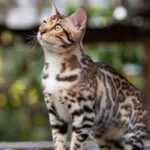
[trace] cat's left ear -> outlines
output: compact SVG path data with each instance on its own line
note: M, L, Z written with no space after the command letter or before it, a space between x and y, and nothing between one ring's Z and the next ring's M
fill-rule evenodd
M70 16L69 17L69 18L72 22L74 26L77 30L81 30L85 29L87 21L87 15L86 10L83 6L79 8Z

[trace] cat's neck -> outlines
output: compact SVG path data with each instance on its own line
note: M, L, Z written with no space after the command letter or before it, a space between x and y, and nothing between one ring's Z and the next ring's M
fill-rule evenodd
M52 51L50 51L46 49L44 49L45 62L48 63L55 65L58 65L63 62L65 58L68 58L72 56L73 55L75 55L76 56L78 60L82 60L81 59L83 55L82 47L79 45L75 45L77 46L74 46L72 50L65 52L61 54L56 53Z

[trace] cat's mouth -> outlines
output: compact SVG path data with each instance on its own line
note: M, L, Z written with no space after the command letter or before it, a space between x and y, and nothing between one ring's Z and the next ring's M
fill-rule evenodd
M46 46L47 48L47 44L49 46L51 46L55 44L51 42L44 39L41 34L42 33L38 32L37 37L38 40L41 45L41 46L45 47Z

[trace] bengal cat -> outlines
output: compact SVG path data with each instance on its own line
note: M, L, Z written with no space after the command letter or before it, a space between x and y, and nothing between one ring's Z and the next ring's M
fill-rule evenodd
M39 29L37 37L44 50L45 60L45 64L43 70L42 84L45 101L49 114L53 137L55 150L66 150L65 146L68 127L70 124L72 128L72 136L70 150L83 150L85 141L89 135L94 138L101 150L114 150L118 149L125 150L143 150L143 144L142 140L147 132L148 119L147 111L146 111L139 91L121 75L112 68L105 64L101 63L94 63L89 56L85 55L83 51L82 42L86 28L87 17L86 10L82 7L78 8L71 16L64 16L59 13L55 5L54 6L55 14L44 21Z

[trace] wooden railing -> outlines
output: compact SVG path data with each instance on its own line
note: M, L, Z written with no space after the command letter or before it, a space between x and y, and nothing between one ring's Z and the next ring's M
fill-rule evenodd
M0 150L53 150L53 144L50 142L1 142L0 145ZM88 142L86 145L86 148L84 149L89 150L99 150L97 146L97 145L92 142ZM145 150L150 150L150 140L149 142L148 140L144 142L145 144ZM69 149L69 143L67 143L67 150Z
M16 149L23 150L53 150L53 144L50 142L1 142L0 145L0 150L18 150ZM97 144L96 146L94 143L88 142L86 145L86 150L98 150ZM67 143L67 149L69 149L69 143Z

